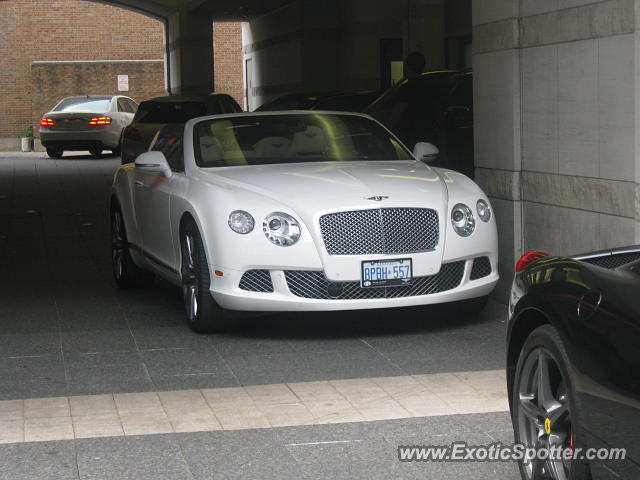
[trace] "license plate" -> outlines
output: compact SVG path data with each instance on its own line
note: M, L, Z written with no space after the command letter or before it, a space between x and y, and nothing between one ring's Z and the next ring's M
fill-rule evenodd
M361 265L361 287L365 288L376 287L409 285L412 279L412 261L409 257L405 259L363 261Z

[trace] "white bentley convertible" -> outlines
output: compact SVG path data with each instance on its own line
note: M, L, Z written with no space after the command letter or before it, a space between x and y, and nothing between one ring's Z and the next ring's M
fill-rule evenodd
M139 156L134 164L122 165L115 175L111 205L113 270L117 284L123 288L143 285L159 275L182 287L189 326L199 332L214 331L223 324L226 310L285 311L369 309L468 301L480 309L498 281L496 223L487 197L475 183L457 172L430 167L426 162L438 150L430 144L417 143L413 156L389 131L367 115L326 112L267 112L199 117L179 127L167 127L159 132L150 151Z

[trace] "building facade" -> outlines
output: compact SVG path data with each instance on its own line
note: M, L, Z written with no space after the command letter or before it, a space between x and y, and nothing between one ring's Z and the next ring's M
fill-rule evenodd
M166 94L164 25L160 20L118 7L80 0L5 0L0 3L0 112L0 148L15 149L19 132L33 124L36 135L39 118L63 97L71 95L122 93L138 101ZM241 47L241 24L219 22L212 25L214 41L214 78L216 91L230 93L242 105L244 101ZM118 75L127 75L128 87L127 91L118 91Z

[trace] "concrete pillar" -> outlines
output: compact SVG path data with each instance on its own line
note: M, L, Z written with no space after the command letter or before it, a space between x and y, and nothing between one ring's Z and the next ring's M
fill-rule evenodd
M541 249L560 255L570 255L595 250L640 243L640 165L637 154L640 142L640 0L473 0L473 41L475 153L478 181L491 198L498 222L500 241L500 267L503 280L499 294L504 294L512 276L514 262L523 251Z
M166 26L167 88L171 94L207 94L214 91L213 53L213 38L212 19L210 15L201 12L195 13L182 10L172 14L168 17Z
M520 132L520 59L518 47L518 26L519 0L472 0L474 95L474 129L476 180L490 198L498 225L500 254L499 265L501 280L496 292L498 297L507 298L515 262L522 253L522 204L520 192L521 159Z

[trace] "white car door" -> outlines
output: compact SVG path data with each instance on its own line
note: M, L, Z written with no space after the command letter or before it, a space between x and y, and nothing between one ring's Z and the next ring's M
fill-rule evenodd
M136 216L142 239L141 247L148 259L157 265L172 271L176 271L176 261L171 230L170 208L172 193L175 189L175 185L184 177L181 166L182 162L182 156L181 137L169 134L160 134L152 150L162 152L172 168L172 174L168 177L157 171L147 169L136 165L134 176L135 187L134 200Z

